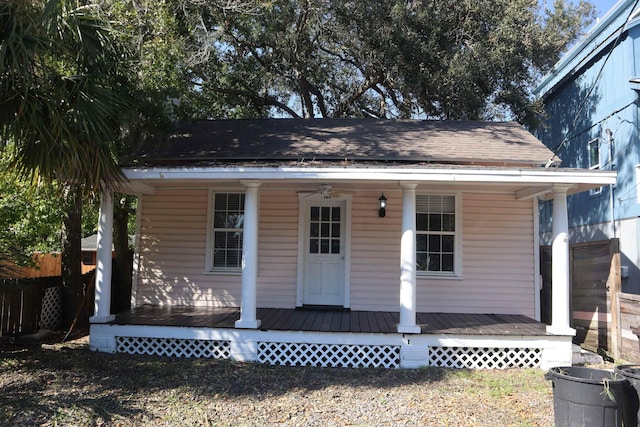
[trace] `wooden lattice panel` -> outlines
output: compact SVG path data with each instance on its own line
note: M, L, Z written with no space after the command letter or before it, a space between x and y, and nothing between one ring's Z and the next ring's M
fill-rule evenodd
M165 338L120 337L116 337L116 351L122 353L152 355L191 358L207 358L226 359L230 358L230 341Z
M61 287L51 287L45 289L44 296L42 300L42 306L38 326L41 329L45 329L56 330L59 326L62 314L62 310Z
M352 368L369 367L399 368L400 363L400 347L391 345L357 345L335 344L293 343L258 342L258 362L274 365L299 366L340 367L348 367Z
M495 369L540 367L542 355L542 349L538 348L507 348L453 347L429 347L429 366L435 366L451 368L488 369Z

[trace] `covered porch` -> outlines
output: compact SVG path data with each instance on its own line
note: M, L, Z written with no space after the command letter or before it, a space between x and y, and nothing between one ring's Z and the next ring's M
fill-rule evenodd
M521 315L444 313L417 313L416 320L421 332L414 334L403 334L396 331L400 313L344 310L257 308L257 314L262 321L258 329L239 329L234 326L240 317L240 308L141 306L118 314L108 324L92 325L92 339L99 342L103 350L118 352L167 356L216 358L295 366L414 368L424 366L463 368L488 368L535 367L545 369L553 365L570 350L571 341L547 333L545 324Z
M292 194L290 228L276 227L278 233L290 233L290 247L298 246L298 257L287 261L292 265L303 265L302 244L294 237L304 235L301 216L296 216L305 206L302 201L297 211L295 201L306 200L292 189L282 189L270 170L264 180L239 180L244 196L242 267L237 273L238 295L224 308L185 308L177 301L159 299L160 307L146 307L133 300L134 309L126 313L110 313L111 252L113 216L112 193L104 193L101 202L95 306L91 329L91 348L100 351L195 357L210 357L284 365L413 368L424 366L437 366L461 368L553 367L571 364L571 337L575 332L569 325L569 290L566 194L573 190L571 185L536 182L535 174L509 178L517 183L489 182L480 192L486 194L508 187L516 202L524 200L522 225L531 226L530 245L523 250L535 257L537 228L532 223L537 210L536 196L551 193L554 201L553 291L552 324L548 326L523 316L500 314L455 314L455 307L446 314L418 309L418 293L443 277L418 277L416 255L416 193L421 175L411 174L412 181L397 181L394 173L380 170L375 179L388 185L387 194L393 196L395 210L387 218L395 220L396 250L376 262L376 268L392 254L395 264L399 261L396 291L399 296L397 310L387 306L379 310L364 308L347 299L341 311L299 310L306 301L299 300L303 279L298 268L297 289L290 289L286 295L298 295L294 305L272 309L259 307L285 305L281 301L258 299L258 292L278 288L272 283L258 283L268 275L259 275L259 266L279 265L280 259L269 259L267 250L260 251L260 218L270 218L260 201L260 192ZM490 265L476 263L476 271L469 270L464 277L456 272L432 291L466 288L473 298L484 300L502 298L498 290L488 297L476 283L488 283L497 290L495 274L484 274L503 264L494 256ZM369 248L363 243L372 236L361 231L359 253L347 241L343 274L347 298L355 295L348 287L355 280L350 260L353 254L359 255ZM365 202L354 189L352 194L343 195L345 212L361 212L353 204ZM154 289L161 289L177 280L159 268ZM473 241L471 229L483 236L496 234L480 232L483 216L477 214L477 225L467 221L467 241ZM385 294L387 288L383 284L374 290L359 290L360 301ZM529 299L523 305L537 307L537 279L531 275ZM362 225L362 230L388 228L384 232L391 236L392 228L378 219L364 218L375 226ZM476 259L483 258L486 246L500 248L499 243L480 239L476 249ZM364 273L360 283L383 283ZM210 273L199 280L206 284L221 276ZM560 180L563 172L549 171L553 180ZM538 261L526 257L533 273ZM361 259L359 274L370 270ZM170 235L168 242L179 242L182 236ZM196 181L198 188L205 188L209 181ZM206 253L205 247L193 247L196 253ZM295 276L278 277L278 284ZM429 171L421 176L427 181L432 178ZM472 191L466 200L479 199ZM327 171L316 171L322 181ZM272 226L272 222L264 222L262 229ZM507 279L501 289L510 290ZM277 247L276 237L268 236ZM197 292L200 288L194 285L190 290ZM517 312L506 307L502 312ZM483 313L501 313L497 309ZM461 217L459 231L464 229ZM278 218L285 214L278 210Z

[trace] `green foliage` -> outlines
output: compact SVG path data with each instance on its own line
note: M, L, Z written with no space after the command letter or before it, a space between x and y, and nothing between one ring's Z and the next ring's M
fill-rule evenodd
M169 126L171 120L215 118L308 117L350 117L464 119L514 119L533 124L539 108L529 93L539 76L549 70L569 44L576 39L593 18L593 6L583 1L578 4L557 0L548 11L535 0L459 0L418 1L378 0L329 2L325 0L238 0L205 2L193 0L101 0L112 20L118 22L122 41L135 56L132 68L141 96L137 97L144 111L128 145L130 151L135 148L135 142Z
M23 179L8 168L8 160L0 154L0 219L0 277L7 275L8 266L14 263L18 265L32 265L32 254L37 251L47 252L60 250L60 231L63 213L59 189L56 184L35 184Z
M0 138L13 144L3 146L10 156L10 162L20 175L28 178L74 182L94 190L122 179L113 143L120 137L121 125L130 118L131 104L127 67L128 55L115 40L112 27L100 15L100 9L95 5L88 5L72 0L8 1L0 3L0 70Z
M554 64L568 44L575 40L593 17L593 7L584 1L577 4L556 0L551 10L542 10L537 0L377 0L332 2L325 0L230 0L205 2L198 0L27 0L0 2L0 151L2 158L0 213L0 256L22 257L34 249L57 249L61 207L55 183L78 183L90 192L116 183L123 177L117 163L128 158L142 142L171 127L173 121L184 119L270 117L351 117L469 119L514 119L532 125L539 109L529 93L537 78ZM95 231L97 207L89 202L91 215L84 217L83 236Z
M199 16L202 28L208 29L208 39L199 46L192 44L204 38L190 40L191 57L184 60L189 63L191 82L199 87L197 95L212 107L201 114L219 117L255 117L278 116L305 117L420 117L446 119L474 119L513 118L529 123L535 120L537 107L530 95L530 89L540 75L549 70L569 43L575 40L593 17L593 7L584 1L577 4L557 0L552 10L542 10L537 0L459 0L417 1L379 0L373 1L279 0L251 3L254 8L224 9L215 2L196 11L199 2L183 0Z

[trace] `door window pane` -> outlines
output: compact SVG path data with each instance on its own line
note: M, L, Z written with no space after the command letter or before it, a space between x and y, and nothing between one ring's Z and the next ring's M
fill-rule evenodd
M310 208L309 239L310 239L309 248L309 253L314 254L340 254L341 248L341 207L315 206Z
M321 221L330 221L330 208L328 207L322 207L321 210Z
M318 207L311 207L311 220L313 221L317 221L321 218L319 216L320 210L320 208Z
M310 225L310 236L313 237L319 237L319 223L315 222L312 222Z
M334 223L332 224L331 237L337 238L340 237L340 223Z

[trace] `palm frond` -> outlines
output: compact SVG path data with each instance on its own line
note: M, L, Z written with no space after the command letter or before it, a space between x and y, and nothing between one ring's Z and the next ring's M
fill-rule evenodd
M29 8L29 2L5 2L0 5L0 31L3 36L0 47L0 135L3 140L12 140L12 165L24 175L36 179L63 179L95 190L112 185L124 178L117 164L116 149L122 126L133 107L126 71L125 51L117 44L111 24L101 18L97 6L80 6L74 0L48 0L40 11Z

